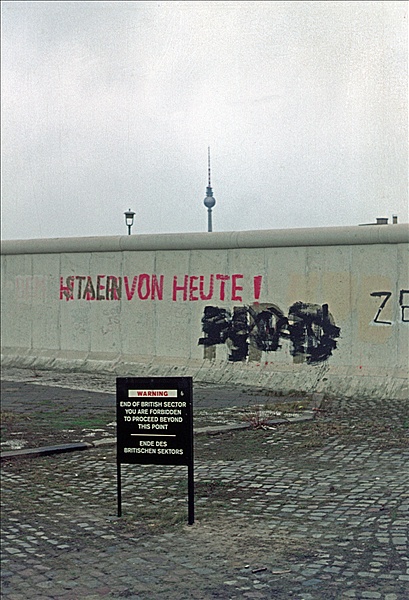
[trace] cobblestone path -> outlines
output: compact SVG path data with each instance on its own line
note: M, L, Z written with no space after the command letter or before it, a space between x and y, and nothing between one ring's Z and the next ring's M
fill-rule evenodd
M409 560L408 537L409 505L409 452L405 445L381 444L372 431L352 441L333 433L319 447L302 443L308 426L302 425L265 431L261 442L274 453L272 457L245 455L239 460L196 459L196 520L194 526L187 526L186 468L122 465L123 518L116 518L116 467L114 446L97 448L83 452L4 462L2 468L2 597L7 600L96 600L100 598L142 600L232 599L324 600L356 598L362 599L409 600ZM382 413L374 402L334 400L330 418L347 421L353 427L359 407L365 419L369 413ZM391 402L383 420L392 427L406 417L407 409Z

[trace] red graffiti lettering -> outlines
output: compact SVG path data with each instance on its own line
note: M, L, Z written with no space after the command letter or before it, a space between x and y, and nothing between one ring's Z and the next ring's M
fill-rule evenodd
M105 278L105 275L98 275L97 278L97 297L96 295L97 300L104 300L106 296L102 295L102 291L106 289L105 286L102 285L101 280Z
M209 300L212 298L214 290L214 276L212 273L210 276L209 286L209 290L207 294L204 293L204 276L200 276L199 279L199 288L200 300Z
M173 279L173 287L172 300L175 301L177 300L177 292L179 291L183 292L183 301L187 301L188 291L188 284L189 276L187 275L184 276L184 281L183 285L178 285L178 277L175 275Z
M164 276L160 275L159 282L156 275L152 275L152 290L151 299L153 300L157 299L159 300L163 300L163 296Z
M198 276L191 276L189 280L190 284L189 285L189 300L191 301L195 301L199 299L198 295L194 295L194 292L197 292L199 288L198 287L197 285L194 285L194 282L198 280Z
M163 300L165 275L142 273L137 275L120 277L101 274L93 276L77 275L72 275L66 278L60 277L60 300L76 300L120 301L122 297L122 286L124 282L125 294L125 299L129 301L137 298L141 300ZM171 292L173 301L207 301L212 300L243 302L244 288L244 275L238 273L230 275L218 273L206 275L174 275ZM259 296L262 276L254 277L254 293ZM219 283L215 288L215 282Z
M242 301L242 296L238 295L238 292L242 292L243 291L243 287L238 285L237 283L237 279L242 279L244 275L238 274L233 274L232 277L232 298L231 296L232 301Z
M150 278L151 277L147 274L141 274L140 276L139 274L138 285L138 295L139 299L144 300L148 299L151 293Z
M220 300L223 301L225 300L225 283L231 278L228 275L216 274L216 280L220 281Z
M125 275L124 280L125 288L127 300L132 300L132 299L134 295L137 283L137 276L135 276L134 275L131 289L129 289L129 284L127 275L126 277Z
M107 276L106 293L106 300L120 300L122 293L122 278L113 276Z
M86 277L84 276L76 276L75 278L78 282L78 292L77 299L81 299L82 297L82 282L86 280Z
M87 278L87 282L84 290L83 299L88 300L95 300L96 298L95 289L93 284L92 279L89 275Z
M68 276L66 279L66 285L64 285L64 282L63 277L60 277L60 300L64 299L64 297L67 301L69 300L73 300L74 298L73 291L74 293L74 276Z
M260 298L261 290L262 279L262 276L258 275L260 276L255 276L253 280L254 290L254 298L257 302Z

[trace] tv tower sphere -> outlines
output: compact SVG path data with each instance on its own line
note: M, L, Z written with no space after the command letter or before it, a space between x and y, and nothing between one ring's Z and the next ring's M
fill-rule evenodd
M206 196L204 200L204 205L208 208L213 208L215 205L216 201L214 197L213 196L212 188L211 187L207 187L206 190Z

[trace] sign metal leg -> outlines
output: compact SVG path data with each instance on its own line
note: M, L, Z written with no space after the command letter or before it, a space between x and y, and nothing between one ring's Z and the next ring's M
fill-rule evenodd
M118 510L118 517L122 517L122 509L121 488L121 464L118 460L117 465L117 490Z
M192 525L194 522L194 476L193 461L188 466L188 525Z

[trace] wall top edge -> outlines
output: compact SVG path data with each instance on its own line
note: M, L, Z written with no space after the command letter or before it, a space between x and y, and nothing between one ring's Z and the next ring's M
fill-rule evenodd
M315 246L359 245L378 244L396 244L409 242L409 223L384 225L332 227L324 228L307 228L203 233L148 234L125 236L79 237L18 240L2 240L1 245L1 255L26 254L75 253L94 252L188 250L207 250L249 248Z

